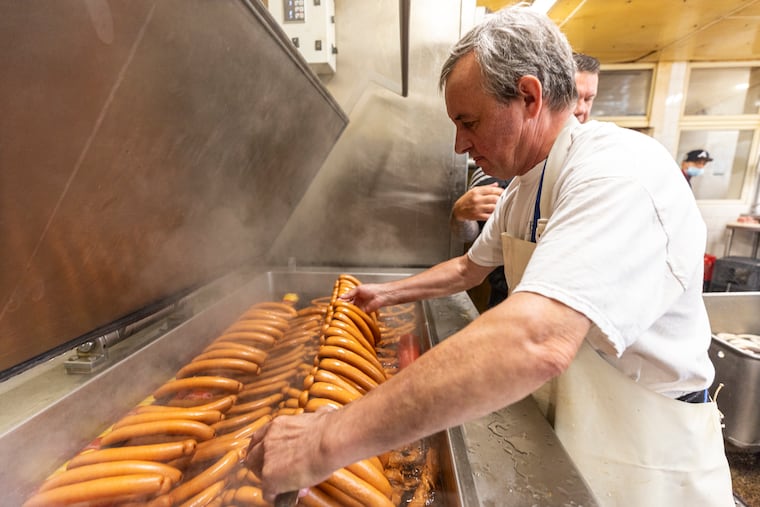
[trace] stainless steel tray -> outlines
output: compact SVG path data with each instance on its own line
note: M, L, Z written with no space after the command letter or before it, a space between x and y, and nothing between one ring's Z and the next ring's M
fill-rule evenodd
M287 292L295 292L304 298L329 295L337 274L350 271L364 282L388 281L408 276L417 271L407 270L314 268L306 270L276 270L260 272L231 293L222 295L217 290L198 294L191 306L196 309L190 318L161 333L159 329L146 330L159 337L136 336L117 362L89 377L72 379L56 361L25 373L23 378L0 390L0 402L5 413L0 421L0 456L14 456L13 466L5 466L0 473L0 484L7 505L20 505L42 480L166 380L191 359L207 342L256 301L279 299ZM501 505L597 505L590 491L532 400L528 399L478 420L436 435L429 440L439 449L442 488L436 494L437 505L454 506ZM465 326L478 315L467 294L461 293L450 297L423 301L418 308L424 320L419 330L424 342L423 350L438 343ZM69 386L63 394L55 391L59 385Z

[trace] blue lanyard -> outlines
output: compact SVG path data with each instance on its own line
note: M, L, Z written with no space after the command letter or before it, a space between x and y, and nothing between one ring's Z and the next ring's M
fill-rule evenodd
M537 231L538 221L540 217L540 206L543 182L546 166L548 160L549 159L545 160L540 179L535 203L534 208L534 215L532 225L530 242L536 243L536 235Z

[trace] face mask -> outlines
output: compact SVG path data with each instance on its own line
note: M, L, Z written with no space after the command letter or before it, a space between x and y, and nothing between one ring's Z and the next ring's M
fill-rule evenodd
M699 176L703 174L704 173L704 169L695 167L690 167L686 169L686 174L691 177L695 176Z

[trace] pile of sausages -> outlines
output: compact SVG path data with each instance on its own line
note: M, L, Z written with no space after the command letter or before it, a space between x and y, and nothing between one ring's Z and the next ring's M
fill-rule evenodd
M398 366L385 364L378 357L376 348L383 338L378 318L337 297L361 282L351 275L339 275L330 298L319 298L297 311L294 300L256 303L151 396L112 426L41 485L23 507L59 505L120 506L265 506L257 477L242 464L252 433L275 417L315 410L326 405L338 408L354 400L384 381ZM359 462L338 471L299 500L299 506L391 506L394 493L381 460L377 457Z

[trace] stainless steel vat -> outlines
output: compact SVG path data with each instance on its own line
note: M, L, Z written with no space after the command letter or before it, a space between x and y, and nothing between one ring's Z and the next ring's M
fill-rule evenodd
M713 396L719 391L716 402L724 417L724 436L728 449L755 452L760 451L760 356L746 352L727 343L716 336L717 333L747 334L760 334L760 292L734 292L732 293L704 293L704 298L712 326L713 336L709 352L716 369L716 376L710 391Z
M119 345L125 349L115 355L121 358L89 378L72 381L59 360L55 360L40 370L32 369L14 379L13 388L0 392L0 403L4 408L0 425L0 456L18 456L13 465L0 471L0 486L9 505L21 504L41 481L172 375L252 303L261 300L279 300L286 292L294 292L305 298L329 295L336 276L342 272L352 272L364 282L381 282L407 276L415 271L381 269L348 271L329 268L314 268L307 271L273 270L251 274L250 281L231 291L225 282L210 286L188 297L186 320L165 323L139 333ZM430 441L440 450L442 490L438 492L439 505L453 506L506 505L522 506L543 505L596 505L593 495L530 398L483 418L435 435ZM462 293L449 297L421 302L423 350L445 339L471 321L478 314L468 296ZM31 394L39 392L40 385L46 385L55 399L36 400ZM59 392L53 394L50 385L59 385Z

